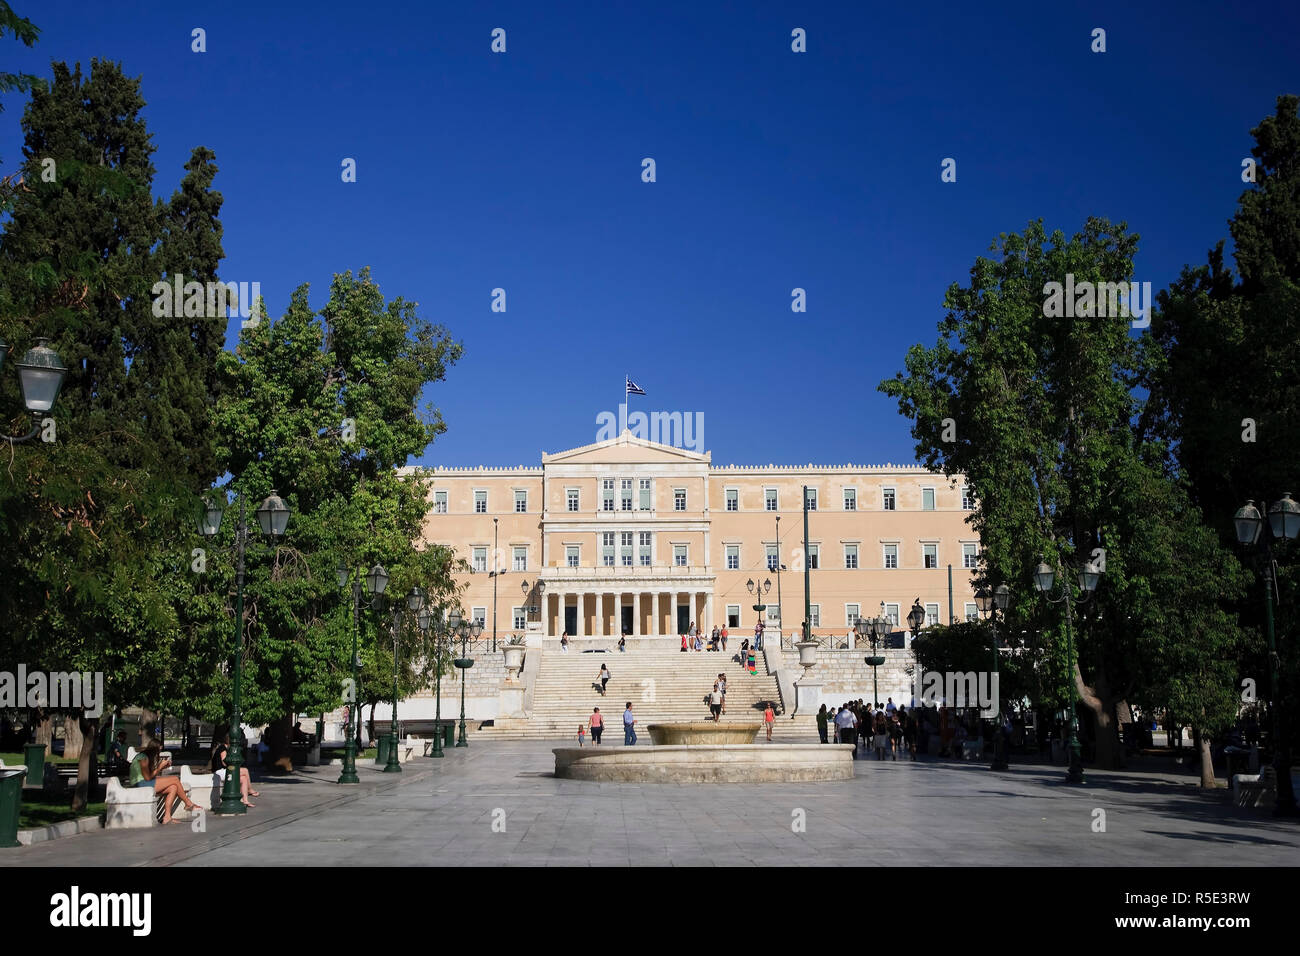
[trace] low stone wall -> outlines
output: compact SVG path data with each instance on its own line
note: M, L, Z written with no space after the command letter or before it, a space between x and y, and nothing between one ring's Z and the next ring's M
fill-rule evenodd
M817 664L810 672L810 678L823 682L822 699L829 707L837 707L846 701L860 699L871 703L873 681L872 668L863 660L872 653L869 644L851 649L835 649L819 648L817 652ZM877 652L887 660L879 667L878 684L880 702L885 702L891 697L896 705L911 706L914 676L907 673L906 667L910 665L915 669L915 656L910 649L882 649ZM797 678L804 673L798 662L798 650L782 650L783 669Z
M755 783L848 780L854 777L853 747L846 745L737 744L716 746L596 747L555 749L555 777L595 782L662 783Z

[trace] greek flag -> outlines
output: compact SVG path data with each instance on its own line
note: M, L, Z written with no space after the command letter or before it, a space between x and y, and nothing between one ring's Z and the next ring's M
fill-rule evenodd
M642 395L647 394L644 390L630 380L630 378L625 377L625 395L635 394Z

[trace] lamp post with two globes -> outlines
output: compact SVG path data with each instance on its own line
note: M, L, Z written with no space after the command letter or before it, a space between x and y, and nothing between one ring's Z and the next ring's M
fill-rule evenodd
M465 671L473 665L474 661L466 654L466 643L471 637L477 639L482 633L483 627L476 621L466 621L458 611L453 611L448 620L450 632L454 635L459 635L462 644L461 657L453 660L453 664L461 670L461 706L458 738L455 747L459 748L469 746L467 738L465 712Z
M245 573L245 555L249 530L246 520L246 496L240 493L239 520L234 534L237 560L235 626L235 661L231 716L231 741L227 758L227 770L220 805L214 812L223 815L238 815L246 812L240 793L240 772L243 762L241 718L242 665L243 649L243 593ZM284 535L291 511L273 489L255 512L263 534L274 542ZM199 520L199 532L205 537L212 538L218 533L225 508L215 496L209 495Z
M993 656L993 674L997 675L999 671L999 654L996 625L997 612L1006 612L1009 602L1009 590L1005 584L1000 584L992 592L982 589L976 593L975 598L978 610L990 623L992 630ZM995 702L994 755L990 769L996 771L1008 769L1005 736L1002 729L1002 715L999 701ZM998 687L996 680L992 686Z
M1057 574L1056 569L1044 562L1040 562L1034 572L1035 585L1049 603L1064 603L1067 638L1067 680L1069 695L1068 725L1069 729L1069 768L1066 782L1084 784L1081 749L1077 729L1077 696L1075 682L1075 653L1072 633L1073 585L1062 575L1060 596L1053 598L1052 593ZM1081 593L1077 600L1081 606L1093 597L1102 572L1093 563L1085 563L1078 573L1078 585Z
M352 637L352 691L348 709L347 736L343 770L337 782L341 784L354 784L359 782L355 761L357 746L356 738L360 727L358 697L358 642L360 622L360 605L363 588L361 580L352 581L353 617ZM363 575L365 582L364 589L370 593L372 606L383 593L388 582L388 574L382 566L377 565ZM340 564L336 570L336 576L339 587L344 588L352 575L346 565Z

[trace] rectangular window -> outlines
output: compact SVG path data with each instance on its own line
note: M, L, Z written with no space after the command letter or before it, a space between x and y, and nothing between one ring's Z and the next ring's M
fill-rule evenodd
M487 571L487 547L476 547L472 549L472 567L474 572L483 572Z
M886 569L896 569L898 566L898 546L895 544L887 544L883 546L883 567Z
M578 512L580 509L580 493L579 489L566 489L567 510L570 512Z
M978 556L977 545L974 543L962 543L963 569L975 569L978 565Z
M777 489L769 488L765 490L765 510L774 512L778 510L778 494Z
M740 627L740 605L727 605L726 609L727 627L732 629Z
M565 550L566 556L566 563L568 567L577 568L580 564L580 546L576 545L568 545Z
M856 489L847 487L844 491L844 511L856 511Z
M935 510L935 488L922 488L922 510L927 511L931 511Z
M819 569L819 545L809 545L807 558L809 570L815 570Z
M475 513L487 513L487 490L474 491Z
M858 569L858 545L854 544L848 544L844 546L844 565L846 569Z
M937 544L923 544L923 567L929 569L938 568L937 553Z
M733 545L728 545L725 549L726 568L729 570L739 570L739 546Z
M674 489L674 511L686 511L686 489Z
M896 500L895 489L886 487L883 491L882 510L891 511L896 509Z
M814 628L820 626L820 604L812 604L810 607L810 616L809 625Z
M729 512L734 512L738 511L738 489L725 489L725 510Z
M638 559L640 565L646 567L651 566L653 553L652 550L652 533L648 531L639 531L638 548Z
M471 623L476 623L481 627L486 626L486 607L476 607L472 609L471 618Z
M622 566L633 567L633 532L620 532L620 562Z
M778 604L774 602L767 603L766 619L766 623L770 626L779 628L780 624L780 608Z
M615 511L615 481L611 478L602 479L602 510L607 511Z
M965 510L973 510L973 498L969 487L964 485L963 484L961 498L961 507Z
M639 484L639 509L643 511L648 511L652 509L652 488L651 479L640 479Z
M514 495L515 513L527 513L527 491L519 490L515 490Z
M860 605L856 604L847 604L845 614L847 627L851 629L858 621L860 614Z
M448 496L447 491L435 491L434 498L434 513L447 514Z
M512 570L518 572L527 570L527 546L517 546L512 548Z
M817 489L813 488L808 488L806 491L806 507L808 511L817 511Z
M778 549L776 545L767 545L765 549L766 551L766 564L768 572L773 572L777 570L779 555Z
M934 626L939 624L939 605L936 603L927 603L925 606L925 626Z
M522 630L526 629L527 623L524 607L513 607L512 612L513 628L516 630Z
M621 482L621 510L628 511L633 510L633 479L623 479Z
M674 566L683 567L687 566L688 557L686 545L674 545L673 549L674 559Z
M964 607L965 621L972 622L978 621L978 609L976 604L972 602L966 602Z
M611 567L615 566L615 541L616 532L602 532L602 565L606 567Z
M885 603L885 618L896 628L899 624L899 605L895 603Z

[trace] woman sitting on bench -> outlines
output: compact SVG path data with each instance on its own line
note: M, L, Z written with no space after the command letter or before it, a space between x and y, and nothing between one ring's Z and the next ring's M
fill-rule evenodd
M171 763L170 757L160 758L161 746L155 741L151 741L142 752L136 755L130 766L130 785L134 787L151 787L163 800L163 824L169 824L175 822L172 816L174 798L182 800L187 810L198 810L197 805L190 800L181 784L180 777L175 775L163 777L162 773Z
M210 771L216 774L220 774L224 782L226 770L226 757L230 743L230 736L228 732L214 747L211 758ZM259 792L252 790L250 776L247 767L240 765L240 781L241 803L250 808L256 807L248 801L249 796L260 796Z

